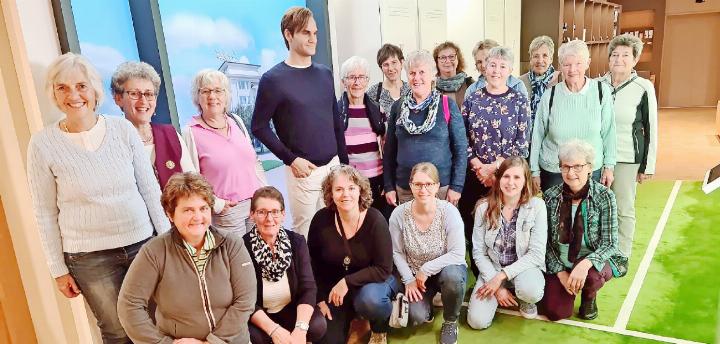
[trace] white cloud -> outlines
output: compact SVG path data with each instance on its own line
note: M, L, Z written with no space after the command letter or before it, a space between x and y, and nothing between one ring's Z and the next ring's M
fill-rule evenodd
M208 16L185 13L180 13L171 16L163 26L168 49L173 50L177 50L190 49L202 46L215 47L219 47L225 49L244 49L252 45L253 39L251 35L233 22L223 18L214 19Z
M83 57L84 56L97 68L98 72L102 75L103 79L110 78L119 64L128 60L119 51L112 47L83 42L80 46Z
M278 53L277 51L270 49L262 49L260 53L260 73L264 73L275 65L279 62Z

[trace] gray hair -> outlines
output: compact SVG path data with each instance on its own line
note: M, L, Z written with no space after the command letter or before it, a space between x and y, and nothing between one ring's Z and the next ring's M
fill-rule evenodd
M217 81L226 92L225 107L225 112L229 109L231 100L230 89L230 84L229 80L225 74L217 70L209 69L203 69L196 74L193 79L191 85L191 91L192 101L199 111L203 111L199 103L200 89L209 84Z
M408 54L405 61L405 70L409 73L411 67L422 65L426 65L430 70L430 75L437 75L437 68L435 62L431 53L426 50L417 50Z
M340 75L343 79L347 77L349 73L358 69L362 70L365 75L368 76L369 66L367 60L361 57L357 56L352 56L346 60L341 66L340 71Z
M536 37L531 41L528 52L531 57L534 51L540 48L544 45L548 47L551 57L553 56L555 47L554 42L549 36L543 35Z
M569 42L563 43L560 47L558 51L558 58L561 65L565 58L569 56L575 56L586 62L589 62L590 56L589 50L587 45L583 40L576 39Z
M60 79L64 78L67 72L73 69L78 69L87 79L95 94L96 102L93 109L94 110L103 102L104 96L102 78L96 69L86 58L81 55L69 52L58 57L48 66L48 70L46 76L45 90L47 95L53 102L59 108L54 95L54 86Z
M619 46L626 46L632 48L633 56L636 59L641 55L643 48L644 43L637 37L628 33L614 37L611 41L608 46L608 56L610 56L615 49Z
M587 142L583 140L577 139L572 139L559 145L558 156L560 162L571 160L575 158L579 158L584 159L584 161L592 166L595 156L595 151L592 145Z
M505 61L509 64L510 68L513 68L514 60L514 56L510 48L502 46L498 46L491 49L488 53L485 59L487 63L492 58L500 59Z
M152 66L145 62L133 61L128 61L120 64L112 76L111 81L111 90L114 95L121 95L124 91L124 84L131 79L140 79L149 81L153 84L156 95L158 93L161 82L160 76L158 74Z
M483 50L491 49L500 45L497 41L490 39L486 39L478 42L472 50L473 58L474 59L477 54L478 51Z

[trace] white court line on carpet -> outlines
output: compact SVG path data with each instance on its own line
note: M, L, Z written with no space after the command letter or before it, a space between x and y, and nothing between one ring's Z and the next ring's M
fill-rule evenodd
M661 238L680 188L682 181L677 180L674 185L658 223L641 262L621 308L613 328L616 330L626 330L629 319L652 261L653 257Z

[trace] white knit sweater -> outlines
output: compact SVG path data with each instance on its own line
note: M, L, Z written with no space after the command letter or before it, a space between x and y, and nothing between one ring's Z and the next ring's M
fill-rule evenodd
M71 253L99 251L131 245L151 236L153 232L162 233L171 228L160 203L161 192L137 132L125 118L107 117L105 139L96 151L89 151L72 142L55 123L32 136L28 150L28 177L35 215L39 226L41 240L52 276L58 277L68 273L68 269L64 261L63 252Z

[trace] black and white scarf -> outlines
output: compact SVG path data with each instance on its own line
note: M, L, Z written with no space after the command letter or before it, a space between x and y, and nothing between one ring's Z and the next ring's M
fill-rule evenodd
M263 240L259 234L255 225L250 232L250 240L252 253L261 269L263 279L272 282L276 282L280 280L288 268L291 262L292 251L289 237L284 228L280 227L275 244L275 252L274 254L267 243Z
M412 95L412 93L409 93L401 99L401 108L400 113L396 121L396 126L404 127L407 132L412 135L417 135L426 133L434 128L436 121L436 117L438 110L438 106L442 95L436 90L432 90L430 94L425 100L418 104ZM428 109L427 115L423 123L418 127L409 117L411 111L415 113L425 110Z

